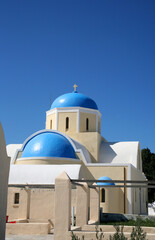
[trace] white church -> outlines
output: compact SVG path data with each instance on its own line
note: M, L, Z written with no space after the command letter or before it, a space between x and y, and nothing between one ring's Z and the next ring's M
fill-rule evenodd
M101 134L101 114L95 101L89 97L78 92L74 85L74 91L60 96L52 103L51 107L46 113L46 125L45 129L36 132L30 136L21 144L9 144L7 147L7 155L11 158L9 180L7 212L9 221L30 220L36 222L47 222L49 218L54 227L54 189L55 179L60 173L65 171L70 179L101 180L108 180L112 182L98 183L101 192L100 197L100 205L104 213L141 214L147 214L147 188L136 188L114 187L119 183L111 181L120 180L124 181L131 180L135 180L147 181L142 169L141 151L139 142L108 142ZM72 206L76 207L76 186L72 187Z

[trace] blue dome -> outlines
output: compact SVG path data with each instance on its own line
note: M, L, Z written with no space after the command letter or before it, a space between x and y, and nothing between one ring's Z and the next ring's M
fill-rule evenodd
M62 95L59 97L52 103L51 108L52 109L56 108L71 107L82 107L87 108L94 109L98 110L98 108L95 102L90 98L80 93L74 92L73 93L69 93Z
M46 132L48 131L39 133L31 138L25 145L23 151L22 158L33 157L50 157L69 158L76 158L75 152L71 144L68 140L67 138L60 134L55 132Z
M105 185L103 186L110 185L115 185L115 184L111 182L112 183L108 182L105 182L101 183L103 182L98 182L97 185L99 186L103 185L101 186ZM103 176L98 179L99 180L112 180L112 179L106 176Z

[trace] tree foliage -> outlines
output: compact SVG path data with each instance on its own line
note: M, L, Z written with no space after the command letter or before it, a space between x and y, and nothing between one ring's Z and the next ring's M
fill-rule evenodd
M143 171L145 174L148 180L152 180L155 181L155 153L151 153L150 149L146 148L147 149L142 149L142 157L143 167ZM154 201L155 199L155 190L153 189L148 189L148 200L150 203Z

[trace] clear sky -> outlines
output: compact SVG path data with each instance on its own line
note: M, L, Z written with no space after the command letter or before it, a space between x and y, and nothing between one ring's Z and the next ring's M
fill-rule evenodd
M155 0L54 0L0 0L0 120L4 129L7 144L14 143L21 143L34 132L45 128L45 113L50 107L50 95L52 100L64 93L72 92L74 83L78 84L78 91L90 97L95 100L102 115L102 135L109 141L140 141L142 148L148 147L151 151L155 153Z

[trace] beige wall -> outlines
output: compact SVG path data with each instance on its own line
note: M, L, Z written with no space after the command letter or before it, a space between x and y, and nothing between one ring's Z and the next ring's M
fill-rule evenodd
M141 191L140 188L132 188L132 207L133 213L138 214L140 214L140 210L142 215L147 213L146 202L148 202L148 192L147 188L141 188ZM134 180L140 180L144 181L146 180L145 176L141 173L142 172L138 170L133 167L131 169L131 179ZM140 208L141 205L141 209Z
M47 116L46 121L46 129L49 129L56 130L56 114L54 113L52 114ZM52 120L52 124L51 122Z
M32 222L39 222L37 221L44 222L48 222L48 219L50 219L50 223L54 226L54 198L55 190L52 188L33 188L29 189L25 188L9 187L8 190L8 197L7 214L9 217L9 221L16 219L29 219L31 223ZM72 199L71 208L72 206L76 207L76 189L72 189L71 193ZM15 193L20 193L19 204L14 204L14 199Z
M30 205L30 218L31 220L38 219L46 220L51 219L52 223L54 220L54 189L37 189L33 188L35 189L31 189L31 195L30 200L31 198Z
M86 113L80 112L80 132L91 132L96 132L96 114L88 113ZM86 121L87 117L89 122L89 127L88 131L86 129Z
M7 213L8 217L9 215L9 220L18 219L27 219L27 210L28 196L27 192L25 188L15 188L9 187L8 190L8 196ZM14 201L15 197L15 193L19 193L19 204L15 204Z
M76 133L78 131L77 126L78 120L78 116L79 118L79 132L96 132L96 120L97 116L96 113L90 113L80 112L79 116L78 113L76 112L67 112L67 109L66 112L58 112L57 115L57 121L58 130L61 132L65 133L72 132ZM46 129L51 129L56 130L56 113L51 113L53 114L47 115L46 120ZM98 131L100 134L101 130L101 119L98 115ZM66 120L67 116L69 119L69 128L70 129L66 130ZM89 124L89 128L87 131L86 126L86 120L88 118ZM52 129L51 126L51 119L52 121Z
M120 208L120 196L122 193L121 194L121 189L117 188L104 188L105 190L105 200L104 204L102 201L100 204L101 209L102 207L102 212L105 213L118 213L118 211ZM100 196L101 198L101 195Z
M20 161L17 159L15 164L32 165L30 164L35 165L41 165L41 164L45 165L48 164L46 165L55 164L57 165L62 164L81 164L81 160L79 159L75 160L77 159L67 158L46 158L48 159L44 158L40 159L34 158L35 159L27 158L28 159L21 158Z
M98 162L98 156L100 143L101 139L101 135L97 132L85 132L81 133L68 133L68 136L74 139L75 140L76 140L80 143L84 145L90 154L92 161L93 162L95 163Z
M63 112L59 112L58 115L58 131L62 132L68 134L66 133L73 132L77 132L77 112L67 112L69 113ZM67 116L69 119L69 127L67 131L66 129L66 120Z
M57 119L58 123L57 124L58 128L57 130L68 135L70 137L78 141L86 147L90 154L92 159L92 162L98 162L99 149L101 138L100 132L101 130L101 119L102 118L98 117L98 132L96 132L96 121L97 115L94 113L90 113L80 112L79 117L79 133L77 127L78 119L78 113L76 112L58 112L57 115ZM46 129L50 129L50 122L52 118L52 124L53 128L51 129L55 130L56 128L56 114L54 113L50 115L47 115L46 125ZM87 117L89 120L89 129L87 132L86 127L86 121ZM66 120L67 116L69 119L69 127L66 131Z
M113 180L124 180L124 167L110 166L88 166L88 168L85 167L84 172L85 170L85 172L86 179L97 179L103 176L107 176L109 177ZM115 212L120 213L128 213L129 211L128 204L129 206L128 195L128 189L124 190L124 188L119 188L119 201L115 201L115 197L114 199L112 195L111 201L112 199L113 203L113 209L115 209ZM125 167L126 177L127 180L128 178L128 167ZM109 211L108 209L109 207L107 206L106 208L108 212ZM124 197L125 199L125 204L124 201ZM109 189L111 188L106 188ZM124 196L125 193L125 198ZM118 209L117 207L118 205Z
M26 186L26 188L21 188L9 187L8 192L8 204L7 215L9 215L9 220L18 219L29 219L35 221L40 221L47 222L49 218L51 222L54 226L54 193L55 195L54 189L33 188L29 190ZM128 199L129 195L129 189L124 190L124 188L108 188L104 187L105 189L105 203L101 203L100 206L103 207L103 212L118 213L124 213L124 206L125 208L125 213L129 213L129 203ZM114 180L124 180L124 168L126 173L126 180L129 178L128 173L128 167L96 166L89 166L88 168L83 164L85 179L97 179L103 176L107 176ZM136 189L136 198L134 194L135 189L131 189L132 197L132 205L134 213L139 213L139 201L140 203L139 194L139 189ZM147 193L146 189L142 189L141 194L141 213L147 213L146 210ZM131 175L132 179L137 180L144 180L144 176L138 171L134 168L131 168ZM72 201L71 206L76 207L76 190L75 188L71 190L72 197ZM19 192L20 194L19 204L14 204L14 195ZM91 200L88 195L89 202ZM125 199L125 206L124 203L124 197Z

